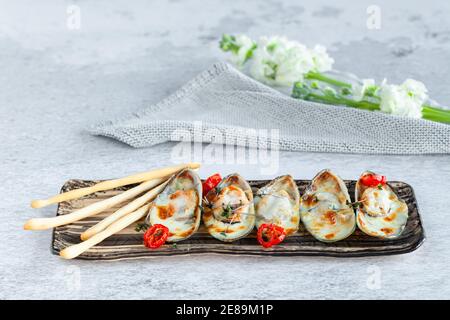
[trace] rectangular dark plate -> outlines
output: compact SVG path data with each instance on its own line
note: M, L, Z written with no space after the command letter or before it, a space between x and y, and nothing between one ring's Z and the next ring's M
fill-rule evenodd
M403 182L389 182L389 184L401 199L405 200L409 209L409 218L404 231L400 237L394 240L383 240L365 235L358 229L349 237L344 240L333 243L322 243L313 238L305 229L301 222L298 233L287 238L279 245L266 249L259 245L255 237L255 230L248 236L232 243L225 243L218 240L209 235L202 224L199 229L192 237L184 241L178 242L176 246L169 244L155 250L148 249L143 245L141 233L135 231L135 224L108 238L78 257L79 259L94 260L112 260L206 253L244 255L295 256L316 256L355 257L400 254L411 252L418 248L424 240L425 236L414 193L411 186ZM55 228L53 232L52 247L52 252L57 255L63 248L80 242L80 234L85 230L119 208L114 207L98 215L67 225ZM57 210L57 215L67 214L92 203L113 196L133 186L128 186L117 189L99 192L74 200L60 203ZM99 181L75 180L70 180L63 185L61 192L93 185ZM311 180L296 180L301 196ZM248 181L255 190L270 181L268 180ZM345 181L352 199L353 198L355 181Z

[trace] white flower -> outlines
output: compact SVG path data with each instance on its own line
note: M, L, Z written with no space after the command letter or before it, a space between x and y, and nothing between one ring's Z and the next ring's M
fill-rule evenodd
M385 79L381 85L380 94L381 101L380 106L380 111L387 113L415 118L422 118L422 106L428 97L426 88L424 84L418 81L411 79L407 79L402 85L388 85Z
M237 53L232 55L231 58L232 63L233 63L239 67L242 67L246 61L250 58L249 53L250 51L254 49L255 43L248 37L244 35L237 35L235 38L236 45L238 45L239 49Z
M422 82L412 79L408 79L404 81L404 82L401 86L413 100L419 101L423 104L428 98L428 93L427 95L428 90Z
M304 74L314 69L315 65L311 51L301 44L295 41L290 41L286 38L282 37L272 37L270 38L262 37L258 43L257 48L254 52L250 72L254 78L269 85L282 86L292 86L294 82L302 80Z
M309 49L297 41L291 41L284 37L261 37L257 43L253 41L248 37L244 35L231 36L229 35L223 35L220 45L223 51L230 51L232 54L231 61L240 68L250 59L250 74L256 79L273 86L291 86L297 81L301 81L306 73L311 71L318 72L322 72L330 70L335 61L328 55L325 47L317 45L312 49Z
M314 63L314 71L321 72L325 72L331 70L334 62L334 59L329 56L327 52L325 47L320 45L316 45L311 51L311 53Z
M359 101L361 101L364 97L368 88L373 86L376 84L375 83L374 79L363 79L362 82L362 84L359 83L355 84L352 85L352 93L354 100Z

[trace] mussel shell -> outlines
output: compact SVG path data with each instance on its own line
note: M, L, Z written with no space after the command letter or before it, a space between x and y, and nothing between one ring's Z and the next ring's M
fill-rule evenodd
M265 223L269 224L271 223L283 227L288 235L295 233L299 229L300 215L299 210L300 196L298 188L293 178L289 175L284 175L273 180L266 185L262 187L256 192L254 201L255 205L256 221L256 227L258 228Z
M203 221L209 233L216 239L226 242L231 242L247 236L252 230L255 224L255 216L252 189L246 180L242 178L239 174L235 173L227 176L213 189L206 195L203 204Z
M318 173L313 179L310 185L303 196L300 206L300 212L301 220L309 232L318 240L324 242L335 242L346 238L352 234L356 227L354 210L350 204L351 202L347 187L342 179L331 171L326 169Z
M362 173L355 186L355 200L363 204L356 209L357 220L356 221L359 229L368 235L384 239L395 239L401 235L406 225L408 217L408 208L406 203L401 199L397 195L388 184L378 187L367 187L361 183L361 177L367 174L374 174L373 172L367 171ZM383 206L378 213L371 210L374 206L377 200L382 202ZM384 206L390 209L384 211Z
M194 234L198 229L201 221L201 210L202 188L201 180L195 171L189 169L185 169L172 177L165 188L157 197L153 202L145 221L151 225L156 224L161 224L165 226L169 229L169 233L168 242L177 242L188 238Z

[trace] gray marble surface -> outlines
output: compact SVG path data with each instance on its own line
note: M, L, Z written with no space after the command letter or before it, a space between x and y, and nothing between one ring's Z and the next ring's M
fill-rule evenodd
M384 173L391 179L407 181L415 188L427 238L423 246L413 253L399 256L345 259L301 257L233 257L213 255L113 262L64 261L50 254L51 231L24 232L21 225L30 217L52 217L55 213L55 206L32 211L28 201L57 193L61 185L69 178L101 179L122 176L171 163L172 143L138 150L108 139L90 136L85 130L90 125L137 110L166 96L212 63L224 58L217 48L217 38L223 33L247 33L253 36L283 34L311 45L322 42L336 59L336 69L351 71L363 77L387 78L395 83L411 76L424 81L435 100L450 103L449 76L450 38L449 3L441 1L377 1L381 11L381 30L366 28L367 8L373 1L343 1L338 4L322 1L232 1L173 1L135 1L0 1L0 175L2 179L0 209L0 253L0 298L110 299L121 298L213 298L252 299L281 298L311 299L337 298L352 299L369 298L450 298L450 227L447 219L450 187L450 156L377 156L281 152L279 173L289 173L298 178L310 178L323 167L331 168L347 179L354 178L367 167ZM237 170L249 179L266 178L256 165L222 165L217 163L203 166L200 173L203 177L217 171L226 174ZM81 28L74 30L67 28L67 7L74 4L81 9Z

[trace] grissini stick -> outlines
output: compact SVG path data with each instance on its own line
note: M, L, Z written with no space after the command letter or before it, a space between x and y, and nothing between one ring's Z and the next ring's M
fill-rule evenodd
M71 213L50 218L37 218L28 220L24 226L24 230L43 230L74 222L99 213L118 204L135 197L159 185L169 178L165 177L163 178L159 178L144 182L142 184L110 198L100 201L94 203Z
M60 253L60 257L67 259L72 259L76 257L89 249L102 241L108 237L120 231L128 226L133 223L144 217L147 213L152 203L150 203L127 215L112 224L104 230L96 234L87 240L78 244L70 246L64 249Z
M171 175L185 168L197 169L200 167L200 163L188 163L179 165L163 168L141 173L118 179L104 181L89 187L72 190L52 197L44 200L33 200L31 203L31 207L36 208L40 208L52 204L70 200L94 193L94 192L112 189L122 186L167 176Z
M138 198L129 203L125 206L119 209L98 223L91 227L85 231L80 236L82 240L86 240L90 238L96 234L104 230L109 226L124 216L136 210L152 200L164 189L168 182L168 180Z

